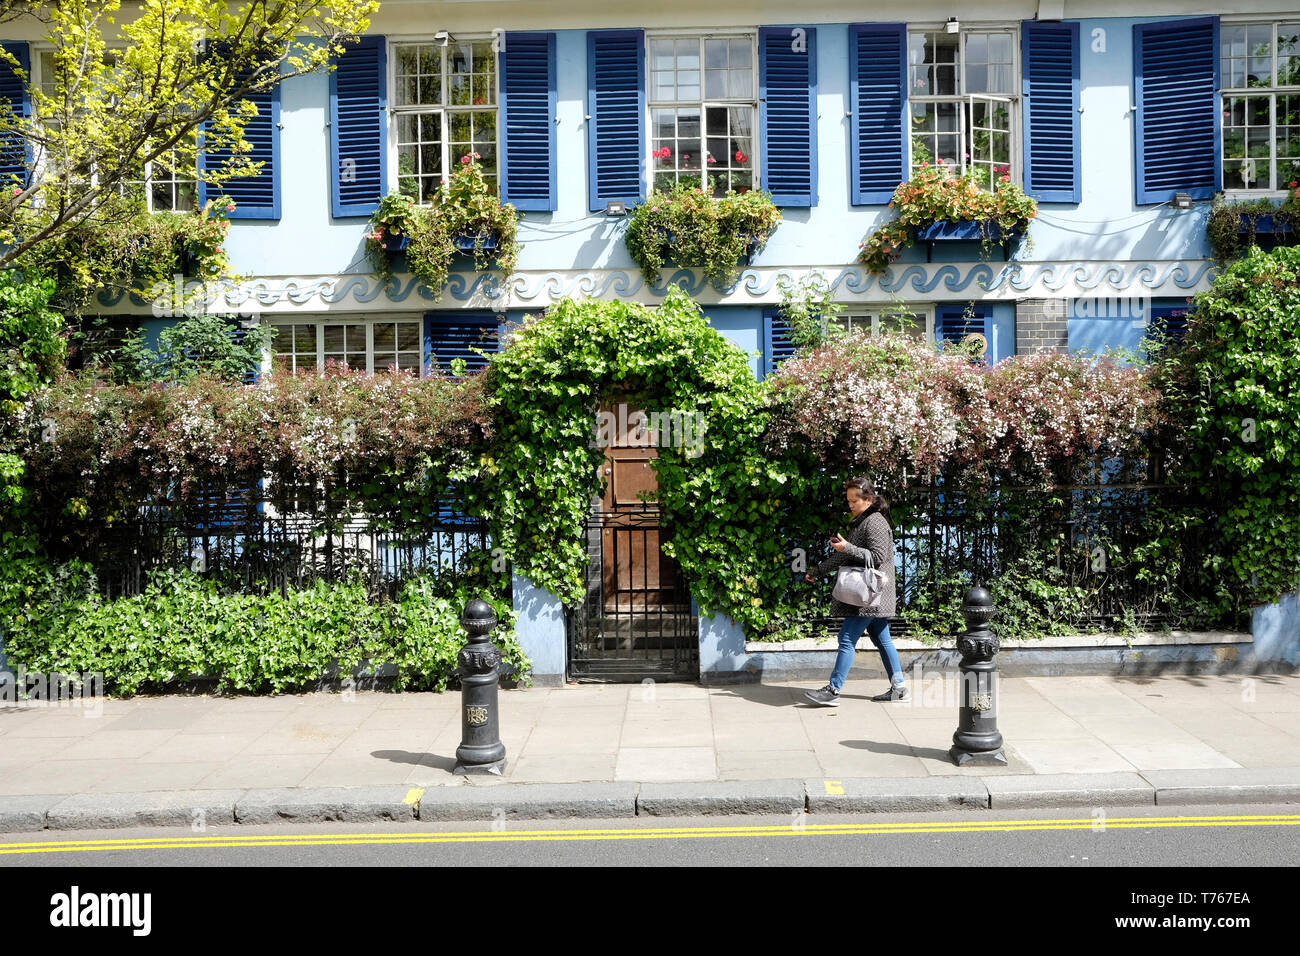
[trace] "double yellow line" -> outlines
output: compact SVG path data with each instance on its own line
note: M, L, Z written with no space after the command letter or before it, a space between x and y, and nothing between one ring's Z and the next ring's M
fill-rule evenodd
M1276 815L1235 816L1087 818L1051 820L991 820L885 823L816 823L805 817L782 824L658 828L629 827L608 829L509 829L439 833L256 835L239 835L127 838L94 840L0 843L0 855L76 852L313 846L453 844L603 840L638 840L807 836L872 836L876 835L1075 830L1300 825L1300 815L1280 814Z

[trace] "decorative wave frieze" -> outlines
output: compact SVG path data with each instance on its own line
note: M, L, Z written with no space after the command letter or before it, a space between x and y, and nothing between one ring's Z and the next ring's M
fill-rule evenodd
M619 298L653 304L662 299L669 286L678 286L703 304L768 305L780 301L777 281L783 275L795 280L811 272L823 271L840 301L874 302L897 299L916 301L1117 295L1184 297L1208 288L1216 272L1213 262L1202 260L1179 261L1006 263L910 264L891 267L878 278L856 266L833 268L753 268L744 270L733 285L719 291L693 270L680 269L656 285L647 284L639 273L620 270L517 272L504 284L491 274L452 274L437 299L415 276L395 276L386 283L369 275L257 278L238 283L186 283L184 288L211 311L233 312L344 310L359 308L369 311L424 309L435 307L502 310L539 308L565 297ZM123 311L153 310L155 316L169 314L148 291L102 291L97 299L103 307ZM166 287L167 301L175 286Z

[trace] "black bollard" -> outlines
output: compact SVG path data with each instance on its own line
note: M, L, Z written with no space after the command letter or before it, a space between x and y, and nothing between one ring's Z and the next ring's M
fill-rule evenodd
M996 665L993 659L999 648L998 640L988 627L996 611L990 593L981 586L968 590L961 610L968 628L958 639L957 648L961 656L960 668L962 691L958 730L953 735L954 744L948 753L957 765L1006 765L1002 736L998 730L996 721L997 687Z
M490 635L497 622L494 611L488 603L480 599L473 599L467 604L461 622L468 635L468 643L459 651L458 660L462 686L462 741L456 752L457 762L452 771L457 774L483 773L502 774L505 762L505 748L499 737L498 695L500 652L490 640Z

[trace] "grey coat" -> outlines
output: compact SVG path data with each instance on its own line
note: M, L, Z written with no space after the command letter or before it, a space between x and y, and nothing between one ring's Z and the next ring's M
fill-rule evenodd
M874 511L850 525L843 551L834 552L809 573L813 578L820 578L829 573L835 573L842 564L880 568L886 576L885 588L876 604L859 608L834 599L831 614L837 616L893 617L896 609L895 574L895 556L892 532L886 518Z

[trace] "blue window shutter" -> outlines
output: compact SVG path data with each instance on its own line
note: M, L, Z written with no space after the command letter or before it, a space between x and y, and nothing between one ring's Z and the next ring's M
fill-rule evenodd
M992 307L987 304L970 304L955 303L939 305L936 309L935 326L937 344L941 350L947 343L958 343L969 334L981 334L985 341L984 361L988 364L993 335L992 324Z
M0 139L0 182L8 182L10 175L16 176L25 189L30 183L30 147L27 138L14 133ZM7 61L0 61L0 107L8 106L14 114L27 119L31 114L31 104L27 92L27 84ZM30 56L28 43L19 41L6 41L1 44L5 50L16 57L22 70L30 77Z
M233 178L216 190L200 179L198 199L201 206L209 198L225 194L235 202L237 208L229 216L233 219L279 219L281 215L280 162L281 145L280 126L280 87L278 83L271 88L259 91L247 97L257 106L257 115L245 122L244 137L253 147L246 155L250 162L262 162L258 175ZM213 150L201 149L199 155L200 169L219 169L232 155L229 149ZM214 43L212 55L221 56L219 43Z
M557 106L555 33L512 33L504 34L505 45L500 54L502 151L503 155L500 171L501 201L511 203L519 210L553 211L557 208L556 185L556 146L555 117Z
M1191 309L1187 306L1152 306L1151 311L1150 326L1164 333L1175 343L1180 342L1186 335Z
M1195 199L1209 199L1219 186L1221 167L1219 141L1221 117L1218 99L1219 77L1219 17L1208 17L1134 24L1135 149L1136 199L1138 205L1170 201L1176 192L1187 192Z
M906 90L907 56L906 28L904 24L855 24L850 27L851 190L852 205L888 204L898 184L908 178L909 130Z
M817 88L815 28L801 26L799 35L790 27L766 27L759 30L759 85L762 169L762 183L778 206L815 207L817 196Z
M780 364L793 355L796 349L789 337L789 325L782 317L778 308L764 309L763 318L763 338L762 377L764 378L778 370Z
M465 360L467 374L481 371L487 364L486 358L471 350L476 348L486 352L499 351L500 339L498 320L496 314L443 312L425 314L425 366L429 368L438 367L446 374L450 373L452 360L459 357Z
M1023 94L1024 98L1023 151L1025 159L1025 191L1038 201L1077 203L1081 201L1080 124L1079 104L1080 80L1079 23L1025 21L1022 25Z
M343 56L335 59L336 68L330 73L329 105L330 109L331 202L333 217L370 216L387 191L387 85L385 36L368 35L351 45Z
M645 194L644 169L646 158L644 126L645 107L644 54L644 35L642 30L612 30L588 32L588 102L587 115L589 206L591 211L603 210L611 200L632 204Z

